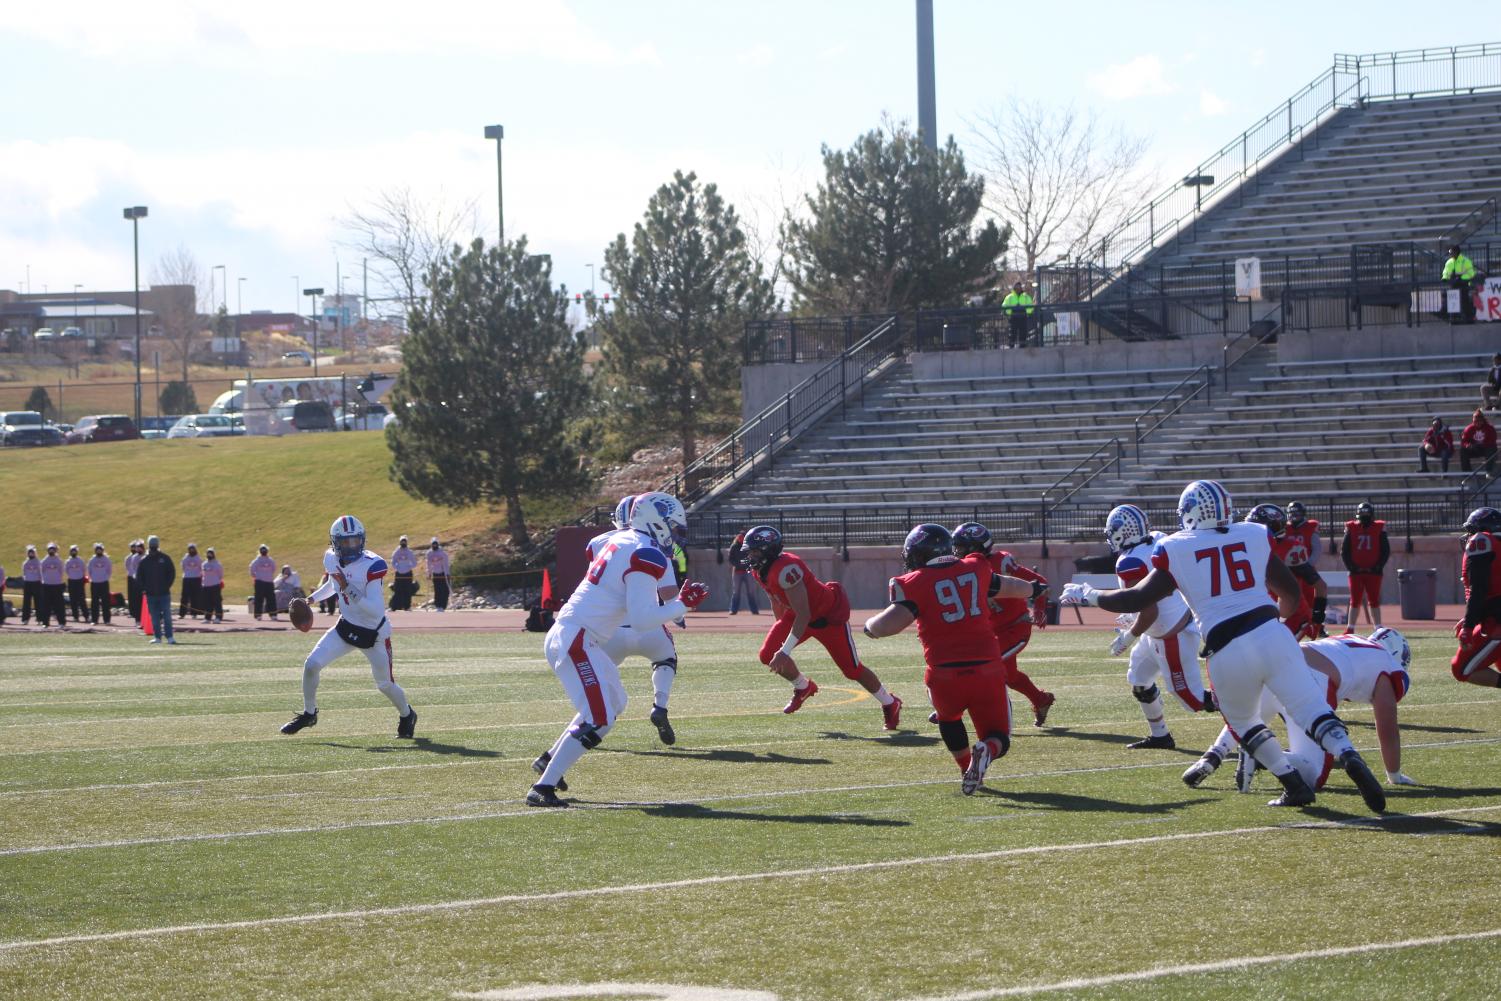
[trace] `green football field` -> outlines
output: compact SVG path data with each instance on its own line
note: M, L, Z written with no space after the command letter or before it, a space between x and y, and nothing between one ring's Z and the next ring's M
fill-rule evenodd
M911 637L862 644L867 660L908 705L901 732L883 733L877 706L806 647L801 663L824 689L796 716L780 714L788 687L754 662L759 636L679 633L682 668L671 706L680 741L666 749L644 717L651 701L648 665L630 660L623 671L634 701L614 733L570 774L574 810L526 809L531 763L572 715L531 634L397 635L397 674L421 714L417 741L395 739L395 713L374 690L362 657L325 670L319 726L289 739L276 730L299 707L304 636L186 635L178 648L149 647L133 636L0 637L0 998L664 998L733 1001L943 998L1497 998L1501 980L1501 695L1452 681L1447 634L1414 635L1413 688L1402 704L1404 770L1424 785L1391 791L1391 813L1377 821L1338 772L1313 809L1292 813L1265 806L1278 789L1265 776L1253 795L1236 794L1228 765L1197 791L1178 778L1219 725L1169 706L1178 752L1125 751L1146 728L1102 633L1041 633L1023 665L1059 698L1047 730L1035 730L1021 702L1015 744L974 798L959 794L958 772L927 721L918 649ZM1369 711L1347 706L1355 741L1377 765Z

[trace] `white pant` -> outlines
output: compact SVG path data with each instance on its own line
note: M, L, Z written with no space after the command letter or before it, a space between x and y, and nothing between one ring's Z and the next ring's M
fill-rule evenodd
M1319 717L1330 712L1326 693L1307 666L1297 642L1287 628L1274 618L1232 641L1208 659L1209 674L1222 714L1238 740L1263 721L1261 705L1263 688L1269 689L1287 711L1291 725L1306 732Z
M1322 789L1333 766L1334 758L1302 728L1288 722L1287 757L1311 788L1317 790ZM1337 692L1334 683L1323 674L1310 669L1309 673L1314 681L1325 688L1325 705L1330 712L1337 706ZM1270 691L1263 691L1261 707L1263 718L1268 719L1285 712L1284 707Z
M1132 648L1129 659L1127 679L1134 689L1152 686L1160 676L1189 713L1203 710L1204 687L1197 656L1201 637L1191 625L1174 635L1160 639L1147 636L1141 637Z
M634 629L628 625L622 625L602 648L605 655L617 666L630 656L640 656L654 664L676 659L675 645L670 634L665 626L642 629Z
M335 628L327 629L305 660L305 669L319 670L336 660L352 652L357 651L364 654L371 667L373 679L378 687L386 684L395 683L391 643L391 630L389 622L385 622L379 630L376 645L366 650L349 644L338 635Z
M580 717L597 729L610 726L625 708L628 699L616 664L584 629L557 623L547 634L544 645L544 654Z

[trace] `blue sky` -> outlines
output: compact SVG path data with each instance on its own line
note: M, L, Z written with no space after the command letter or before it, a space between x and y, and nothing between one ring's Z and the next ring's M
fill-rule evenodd
M639 218L652 191L680 167L713 181L768 238L782 209L818 179L820 143L844 146L882 118L916 116L913 0L722 3L652 0L427 1L265 0L243 6L164 0L59 3L14 5L0 25L0 83L8 98L0 126L0 288L20 288L30 265L31 290L130 286L130 240L123 205L149 205L141 230L143 278L163 252L186 245L203 267L226 266L232 311L241 276L245 308L292 309L294 281L333 289L336 259L358 292L359 254L341 247L341 217L376 191L405 186L428 200L477 203L483 235L495 232L494 146L481 137L485 124L504 124L507 235L527 234L534 250L553 254L555 280L583 289L605 243ZM1153 141L1151 155L1163 178L1180 175L1325 69L1332 54L1466 43L1455 21L1412 3L1320 4L1073 3L1061 5L935 0L939 130L966 143L967 121L1013 96L1076 104Z

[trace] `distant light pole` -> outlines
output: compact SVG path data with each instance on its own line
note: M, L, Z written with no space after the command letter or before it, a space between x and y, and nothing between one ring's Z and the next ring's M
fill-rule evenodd
M503 200L502 142L504 135L503 125L493 125L484 127L484 138L496 140L497 168L498 212L500 244L503 248L505 242L504 231Z
M211 295L210 300L211 310L214 305L213 291L214 287L212 273L214 271L220 271L223 279L222 286L222 300L225 311L227 312L227 271L226 266L221 264L212 266L211 271Z
M325 290L321 287L303 289L302 294L308 296L311 304L313 324L313 349L312 353L313 363L313 375L315 379L318 374L319 355L318 350L318 337L320 322L317 314L316 297L322 295Z
M593 299L595 290L595 266L592 262L585 265L590 272L590 294L591 300Z
M293 314L295 315L297 311L300 291L301 287L300 282L300 277L296 275L293 276L294 286L294 305Z
M237 277L237 317L243 314L243 282L247 279L243 276Z
M139 271L139 249L138 226L139 220L147 216L148 211L146 206L134 206L123 209L125 219L132 221L134 262L135 356L134 412L136 426L140 427L142 391L141 372L141 317Z
M82 334L79 316L79 292L83 286L76 282L73 286L73 295L75 310L75 315L74 326L78 331L80 335Z

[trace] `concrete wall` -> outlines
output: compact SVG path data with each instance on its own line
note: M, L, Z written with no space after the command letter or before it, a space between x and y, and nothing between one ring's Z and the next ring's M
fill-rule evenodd
M782 363L742 367L740 372L742 396L742 421L748 421L778 399L783 398L789 390L829 363L828 359L815 362L793 363Z
M1218 364L1222 361L1225 339L1218 335L1200 335L1171 341L1129 342L1107 341L1099 344L1012 349L914 353L911 357L914 379L920 382L929 379L987 375L999 376L1193 367L1207 363Z
M1339 360L1349 358L1403 357L1429 355L1464 354L1490 355L1501 348L1501 324L1453 325L1431 322L1419 327L1366 325L1363 329L1286 332L1279 336L1276 347L1278 362Z

